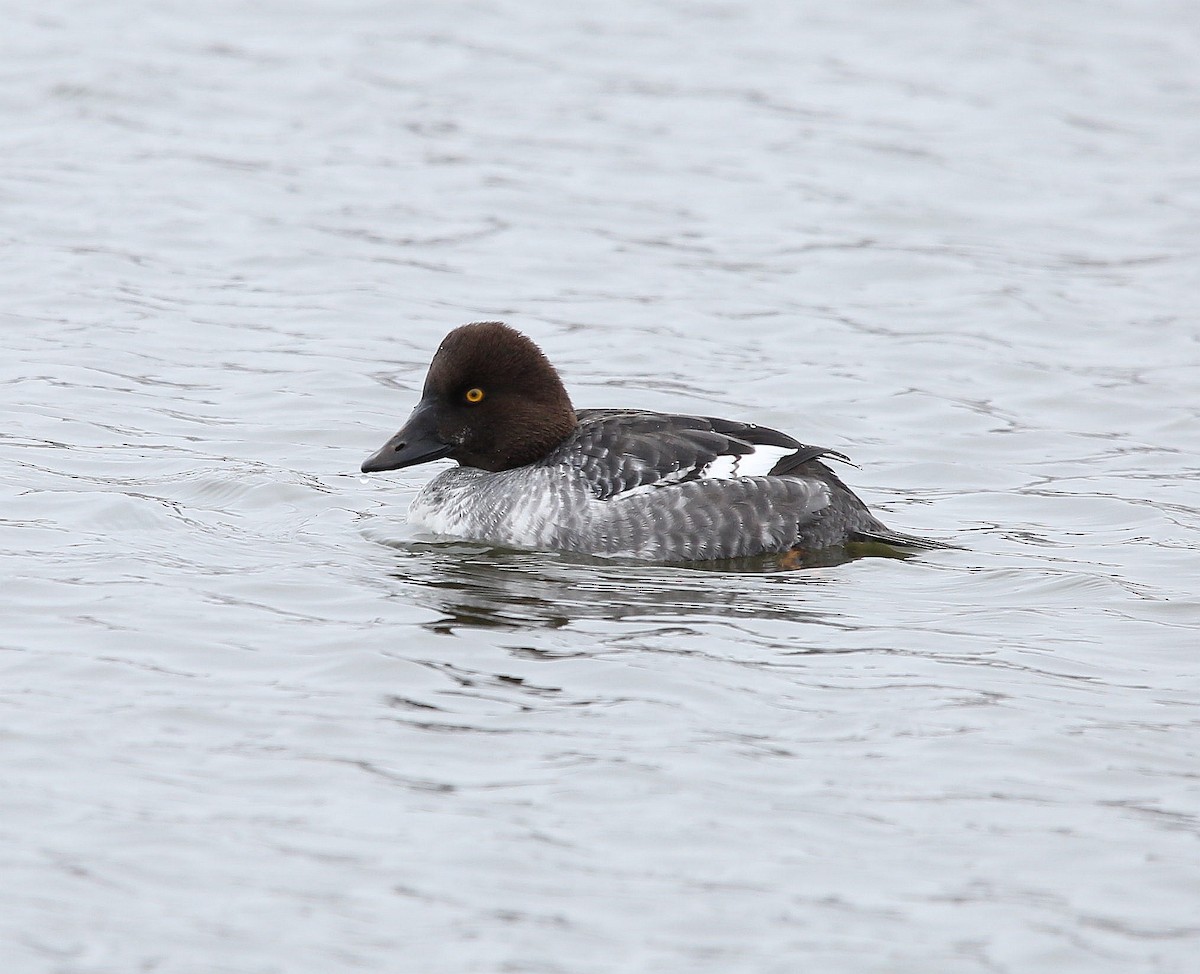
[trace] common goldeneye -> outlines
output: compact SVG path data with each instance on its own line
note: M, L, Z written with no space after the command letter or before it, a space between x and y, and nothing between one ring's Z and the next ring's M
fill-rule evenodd
M829 449L805 445L773 429L726 420L629 409L575 409L556 370L530 338L500 322L477 322L454 329L442 342L431 363L420 401L402 429L361 465L362 472L388 471L447 457L459 464L438 474L421 491L410 507L409 522L433 532L524 548L550 549L669 562L726 559L780 552L797 559L821 549L857 542L932 548L934 543L888 530L820 459L846 457Z

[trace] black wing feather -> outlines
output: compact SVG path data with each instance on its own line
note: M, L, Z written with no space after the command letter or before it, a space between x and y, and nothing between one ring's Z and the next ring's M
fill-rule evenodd
M840 453L820 447L808 446L779 431L760 426L713 418L631 410L579 409L579 434L573 446L590 472L589 480L597 497L606 500L623 492L667 480L680 483L699 478L703 468L721 456L742 456L752 453L759 444L795 450L781 458L769 474L777 476L790 473L812 460L828 456L845 459Z

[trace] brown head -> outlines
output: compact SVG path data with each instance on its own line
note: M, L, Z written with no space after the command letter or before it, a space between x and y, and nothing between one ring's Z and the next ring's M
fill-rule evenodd
M539 348L528 337L500 322L478 322L457 327L444 338L431 363L420 401L404 427L361 466L364 473L396 469L448 456L467 466L495 472L526 465L544 457L568 437L576 426L576 413L558 374Z

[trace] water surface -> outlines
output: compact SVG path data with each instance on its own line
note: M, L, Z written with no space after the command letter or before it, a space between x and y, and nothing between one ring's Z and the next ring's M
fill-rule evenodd
M0 933L7 972L522 972L1191 972L1200 946L1198 573L1200 94L1199 23L1190 4L622 3L586 11L559 4L51 3L9 14L0 56L3 432ZM613 563L419 538L403 519L429 468L367 479L357 469L412 408L430 354L449 327L499 317L530 333L560 367L578 404L687 410L772 425L853 456L846 478L891 525L961 545L906 561L870 558L808 572L753 572Z

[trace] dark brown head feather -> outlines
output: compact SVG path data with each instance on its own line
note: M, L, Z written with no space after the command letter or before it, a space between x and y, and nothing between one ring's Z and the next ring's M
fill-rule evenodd
M576 426L575 410L557 372L539 348L524 335L500 322L477 322L458 327L444 339L431 364L423 392L423 400L437 402L440 432L455 448L450 456L467 466L496 471L526 465L544 457L569 436ZM473 404L466 401L466 391L477 388L484 392L483 400Z

